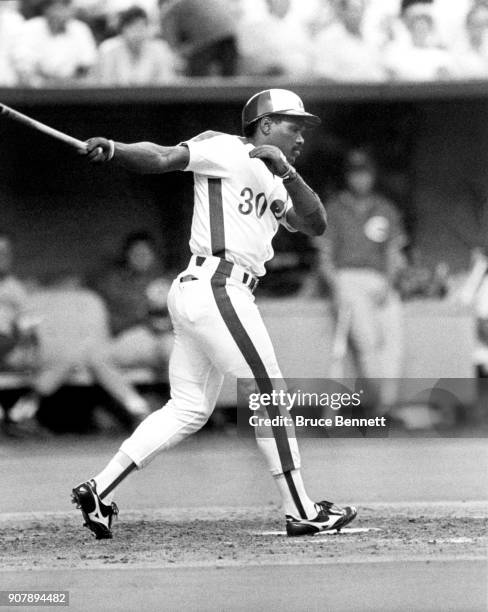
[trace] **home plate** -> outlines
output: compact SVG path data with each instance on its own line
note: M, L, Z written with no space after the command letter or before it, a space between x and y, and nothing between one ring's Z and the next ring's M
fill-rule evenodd
M314 537L320 536L335 535L343 534L344 535L350 534L352 535L362 533L373 532L377 532L384 531L380 528L376 528L372 527L368 528L364 527L354 528L347 528L347 527L340 530L340 533L336 530L323 531L316 534ZM264 531L260 532L253 532L253 535L270 536L287 536L286 531Z

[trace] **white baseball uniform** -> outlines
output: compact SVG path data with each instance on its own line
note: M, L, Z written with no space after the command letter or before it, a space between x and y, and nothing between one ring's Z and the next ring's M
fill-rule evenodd
M203 426L213 411L225 374L252 380L262 394L283 385L282 377L269 336L254 300L252 289L265 272L264 263L274 255L271 242L280 224L293 231L287 224L286 213L293 205L281 180L272 174L261 160L249 158L249 152L255 147L240 137L213 132L206 132L183 144L189 148L190 159L186 170L194 173L194 208L190 245L192 256L189 266L173 282L168 299L168 306L174 327L175 341L169 367L171 398L163 408L152 413L120 447L140 468L161 450L169 447ZM256 431L257 439L273 474L286 474L299 467L300 459L296 440L292 429L279 426L272 428L272 434ZM268 408L268 415L273 417L275 408ZM293 478L288 482L293 496Z

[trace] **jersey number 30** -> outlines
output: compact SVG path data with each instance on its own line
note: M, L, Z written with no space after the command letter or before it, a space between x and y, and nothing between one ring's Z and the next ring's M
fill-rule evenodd
M258 218L262 217L267 208L267 200L264 193L258 193L255 198L252 189L247 187L242 190L240 195L244 200L239 203L238 208L239 212L245 215L250 214L254 209Z

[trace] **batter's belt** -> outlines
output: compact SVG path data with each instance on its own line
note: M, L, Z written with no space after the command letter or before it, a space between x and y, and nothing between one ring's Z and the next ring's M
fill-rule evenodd
M254 293L259 281L258 278L247 272L239 266L227 260L213 256L198 256L192 255L190 264L199 267L208 267L215 271L217 271L227 277L232 278L246 285Z

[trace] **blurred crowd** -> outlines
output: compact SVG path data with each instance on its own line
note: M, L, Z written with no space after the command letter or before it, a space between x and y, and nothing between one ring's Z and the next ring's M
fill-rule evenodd
M296 0L1 0L0 5L0 87L38 87L83 85L110 86L138 86L171 83L183 77L212 76L280 76L302 80L321 79L350 82L427 81L442 79L483 79L488 77L488 0Z
M90 415L90 405L99 404L109 408L121 423L129 428L150 412L150 403L140 391L140 384L166 383L168 361L172 346L172 331L166 303L171 280L164 268L151 235L144 231L137 231L127 235L116 258L84 278L72 270L61 271L42 281L23 282L14 273L14 243L8 234L0 233L0 385L3 394L0 400L7 422L15 423L32 417L32 410L49 427L62 429L76 415ZM82 404L80 411L73 410L78 401ZM74 397L67 392L70 388L75 390Z

